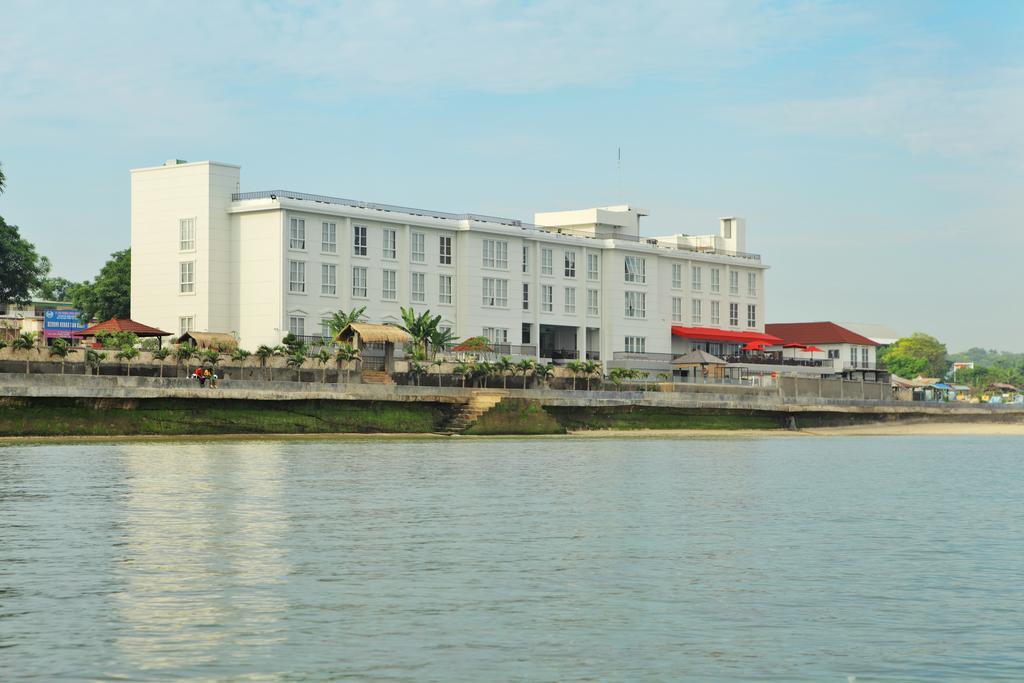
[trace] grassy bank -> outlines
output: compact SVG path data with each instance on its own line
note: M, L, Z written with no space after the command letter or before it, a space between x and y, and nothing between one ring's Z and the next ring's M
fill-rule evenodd
M201 399L157 399L122 401L36 398L32 399L8 399L0 403L0 436L88 436L145 435L272 434L334 433L425 433L437 431L447 418L448 409L445 405L429 403L349 401L232 401Z
M464 433L468 435L532 435L563 434L567 429L537 402L520 399L505 399L482 416L476 423Z
M571 431L608 429L621 430L668 429L727 430L752 429L778 429L784 427L786 421L781 417L746 411L733 411L726 414L719 411L661 408L642 406L618 406L585 408L573 407L548 407L544 409L564 428Z

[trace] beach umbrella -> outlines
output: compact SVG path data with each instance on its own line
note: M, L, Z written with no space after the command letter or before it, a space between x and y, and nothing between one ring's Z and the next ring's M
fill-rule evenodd
M746 343L742 348L742 350L749 351L762 351L765 347L769 345L767 342L754 340Z
M813 345L804 347L804 351L805 351L811 354L811 360L813 360L813 354L816 352L823 352L823 350Z

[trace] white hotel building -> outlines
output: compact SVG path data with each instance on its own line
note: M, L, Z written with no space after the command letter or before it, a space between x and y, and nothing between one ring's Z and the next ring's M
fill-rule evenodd
M246 348L277 344L286 333L320 338L332 313L364 306L370 322L400 322L400 306L438 313L459 338L483 335L499 345L499 352L554 359L593 358L604 361L660 359L698 347L724 354L764 332L765 268L759 256L745 253L745 224L741 218L721 218L718 234L697 237L678 234L655 238L640 235L639 221L647 213L629 205L535 214L535 225L490 216L448 213L367 203L282 190L241 193L239 165L171 160L162 166L131 170L132 318L168 330L229 332Z

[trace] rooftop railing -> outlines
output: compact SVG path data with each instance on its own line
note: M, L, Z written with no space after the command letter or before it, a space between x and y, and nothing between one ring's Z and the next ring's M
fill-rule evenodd
M589 239L612 240L641 243L660 248L747 259L761 262L761 256L757 254L725 250L704 246L666 243L651 237L638 236L609 231L597 232L572 228L546 227L524 222L520 220L472 213L461 214L370 202L284 190L232 193L232 201L242 201L264 199L288 199L393 213L444 220L492 223L527 231Z

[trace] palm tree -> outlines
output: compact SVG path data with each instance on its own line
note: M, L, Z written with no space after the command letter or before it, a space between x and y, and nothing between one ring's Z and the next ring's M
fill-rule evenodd
M30 371L31 352L34 347L35 337L33 333L29 332L23 332L11 342L11 348L14 350L23 350L26 352L25 361L25 371L28 375Z
M265 370L267 369L271 358L275 355L274 349L266 345L262 345L257 348L255 355L259 361L261 368ZM270 377L272 381L272 367L270 367Z
M572 372L573 378L573 384L572 386L574 391L577 389L576 385L577 375L583 371L584 365L581 361L577 360L573 360L566 364L566 368Z
M286 362L287 366L296 369L297 373L297 381L301 382L302 377L301 373L301 369L306 359L306 353L302 350L297 350L286 356Z
M554 376L555 366L552 362L545 364L536 363L534 368L534 372L537 378L546 386L547 386L550 379Z
M503 383L503 389L507 389L507 382L508 374L515 372L515 365L509 356L502 356L494 365L495 372L501 375Z
M209 348L200 352L200 358L204 364L209 363L212 369L219 363L222 355L219 350L213 348Z
M427 366L415 360L410 360L408 365L409 369L409 374L413 381L414 385L419 386L419 378L428 373L428 369Z
M483 386L486 387L486 379L494 370L493 364L487 361L480 361L473 365L473 375L474 379L483 379Z
M623 381L629 372L627 369L621 368L613 368L609 374L609 379L617 389L621 387Z
M328 326L333 336L336 337L338 333L350 324L365 319L365 307L360 307L349 312L339 311L334 313L331 318Z
M245 363L252 353L242 348L236 348L231 354L231 360L235 362L239 363L240 370L244 376Z
M188 343L178 344L174 351L174 354L176 362L176 367L180 364L186 364L196 353L196 348L194 344Z
M86 350L86 355L85 360L87 368L92 368L98 377L102 362L107 358L107 354L104 352L100 352L90 348Z
M526 389L526 380L527 374L533 370L535 365L534 361L530 359L523 359L517 363L515 371L523 375L523 389Z
M120 360L127 360L127 376L130 377L131 369L131 362L139 355L139 351L135 346L125 345L116 353L116 358Z
M72 349L69 343L64 339L57 338L54 342L49 351L49 357L59 357L61 364L61 375L65 374L65 362Z
M359 351L349 344L342 344L338 349L336 353L336 361L345 363L346 383L350 383L351 363L360 358Z
M159 378L164 378L164 360L171 355L172 351L169 347L160 347L151 351L151 357L159 362Z
M327 365L332 359L332 354L327 348L321 347L314 358L322 367L322 383L326 384L326 369Z
M587 390L591 391L591 380L594 375L600 375L602 367L598 361L588 360L583 363L583 371L587 379Z
M447 328L443 329L437 327L429 337L430 352L432 357L436 356L437 352L451 345L458 339L452 330Z
M435 358L431 364L437 366L437 377L438 387L440 387L442 382L442 375L441 371L444 361L443 359L439 358Z
M473 365L464 362L460 362L453 370L453 373L460 376L462 388L465 388L466 378L473 374Z
M413 308L407 308L401 307L400 310L403 322L402 328L412 336L414 347L421 349L425 354L427 341L436 333L441 319L441 315L431 316L429 310L417 316Z

